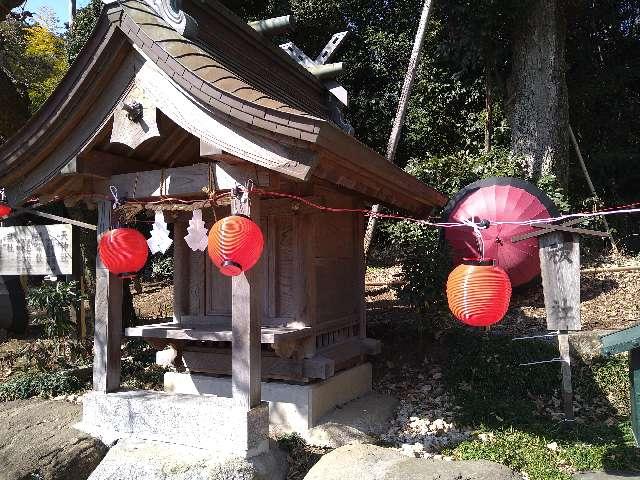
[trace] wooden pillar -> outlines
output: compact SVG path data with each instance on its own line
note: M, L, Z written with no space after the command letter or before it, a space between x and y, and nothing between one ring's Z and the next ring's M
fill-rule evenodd
M354 258L357 263L355 283L357 286L358 298L359 338L366 338L367 333L366 329L367 325L366 318L366 288L365 284L366 266L366 261L364 243L365 226L364 217L357 213L354 222L354 231L355 235L354 242ZM362 208L358 202L353 208Z
M262 272L263 258L249 271L232 278L232 391L234 402L239 406L248 410L259 405L261 400L261 320L263 291L262 287L263 277ZM233 199L231 207L231 213L249 216L255 223L260 224L259 199L255 197L244 202L238 198Z
M118 390L120 386L121 362L122 312L122 297L123 293L122 280L108 271L97 254L96 261L96 287L95 310L94 356L93 373L93 389L104 393ZM112 203L106 199L98 203L98 225L97 232L99 241L102 234L110 229Z
M187 235L187 223L182 220L177 220L174 225L174 270L173 281L174 285L173 300L173 316L175 322L180 322L182 316L189 314L189 294L190 290L189 279L190 250L183 238Z

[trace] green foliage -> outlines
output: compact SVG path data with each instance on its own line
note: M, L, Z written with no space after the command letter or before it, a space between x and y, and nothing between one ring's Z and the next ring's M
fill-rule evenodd
M483 442L478 440L464 442L456 448L455 453L456 458L462 460L488 460L506 465L515 470L527 473L530 480L571 480L571 475L560 470L554 458L554 462L550 461L550 457L556 457L546 446L550 441L542 437L517 430L509 429L494 433L494 439L490 442Z
M555 175L551 174L547 174L541 176L537 182L537 186L544 192L545 192L554 203L558 209L560 213L567 213L571 210L571 206L565 190L561 185Z
M17 349L4 349L0 354L0 371L17 373L48 372L63 369L68 369L89 364L92 360L92 339L82 341L74 339L57 337L49 339L41 339L25 341Z
M494 148L488 153L469 154L465 152L459 152L454 154L439 157L417 158L412 158L406 168L407 171L422 181L437 186L439 191L451 197L455 195L461 188L477 180L493 176L523 177L524 173L521 162L505 148Z
M29 24L25 19L9 18L0 23L0 66L10 72L16 83L28 93L32 113L38 110L57 85L68 69L68 65L63 40L57 32L59 21L53 12L45 9L39 12L36 23Z
M65 44L69 63L73 62L90 37L102 10L103 4L101 0L90 0L85 7L78 9L72 28L67 33L65 37Z
M444 338L449 350L448 367L446 373L446 380L455 396L456 402L461 408L458 421L466 425L482 425L496 427L514 424L521 425L534 424L537 420L534 398L541 395L546 396L559 385L559 370L556 364L536 365L535 375L530 375L518 364L557 357L557 347L551 343L531 341L527 342L514 342L508 337L483 336L456 329Z
M411 222L383 222L385 238L391 246L402 267L402 273L407 283L398 287L399 296L405 301L420 307L437 304L444 300L443 292L447 275L450 270L450 263L438 230ZM493 148L491 152L472 155L461 153L440 157L430 157L426 159L412 159L406 167L407 171L418 178L433 185L437 185L440 191L452 196L466 185L480 179L492 176L522 176L522 164L505 149Z
M394 252L399 255L402 268L402 274L407 282L397 288L400 298L407 303L421 308L441 302L443 298L442 293L449 268L449 263L439 244L439 230L412 222L402 221L384 224L388 239Z
M526 472L531 480L568 480L575 470L613 470L640 471L640 459L637 454L625 412L609 402L628 394L627 366L623 356L611 359L601 359L591 366L578 362L573 366L574 392L582 407L578 412L578 422L571 428L565 428L547 412L547 408L559 410L554 401L560 381L556 364L538 365L534 367L520 367L519 363L557 357L557 348L552 342L514 342L509 338L472 334L457 328L443 338L449 349L444 378L456 404L461 407L455 420L459 424L468 425L483 434L462 443L450 452L458 459L496 461L519 471ZM535 368L535 374L526 374L525 369Z
M122 364L122 388L136 389L163 390L163 380L166 369L160 366L155 363L155 350L151 346L141 339L131 339L126 342L124 347L127 357Z
M172 248L163 254L157 254L151 255L149 260L142 271L141 276L144 280L153 281L160 281L172 279L174 274L173 250Z
M40 372L36 373L25 373L12 376L10 379L0 384L0 401L7 401L30 398L36 396L54 397L60 395L74 393L84 388L84 385L77 377L60 372Z
M630 413L630 408L628 362L627 352L610 358L598 358L590 365L579 365L575 367L579 369L574 387L582 396L592 398L602 394L610 407L609 412L613 415L621 417L628 417Z
M68 69L67 59L63 39L44 26L37 24L26 29L27 41L24 60L28 69L25 73L29 84L29 96L33 112L38 110L56 87Z
M37 323L43 326L48 336L62 336L71 334L74 330L74 324L71 319L71 308L77 308L85 296L80 293L79 286L77 281L62 282L48 282L44 281L41 286L33 288L29 291L27 300L30 307L37 310L36 317Z
M152 278L157 279L169 279L173 278L174 270L173 255L169 254L171 255L153 256L151 260L151 272Z

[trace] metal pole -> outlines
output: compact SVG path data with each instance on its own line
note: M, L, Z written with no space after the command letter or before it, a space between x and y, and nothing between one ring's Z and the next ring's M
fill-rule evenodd
M431 11L431 0L425 0L408 67L401 93L398 108L387 146L386 158L389 162L393 163L403 124L406 116L409 96L415 79L416 72L421 50L425 39L427 26ZM380 204L375 204L372 208L373 215L369 217L364 240L364 250L366 256L371 242L377 219L375 215L379 210Z

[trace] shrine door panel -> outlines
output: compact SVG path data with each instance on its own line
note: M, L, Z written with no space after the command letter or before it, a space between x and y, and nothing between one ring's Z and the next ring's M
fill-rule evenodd
M231 277L226 276L221 274L211 260L207 252L205 252L205 261L206 265L204 279L204 283L206 286L206 315L218 317L231 319L232 294ZM207 211L206 225L209 229L216 220L224 217L230 215L230 207L225 206L216 208L216 216L211 215L211 210Z
M316 223L314 249L314 265L317 293L317 325L342 320L347 324L355 320L358 310L358 297L356 277L358 266L354 253L355 217L349 214L336 214L334 215L320 215Z
M296 245L294 227L294 215L278 215L268 214L262 217L263 229L265 236L265 251L263 255L265 279L265 295L263 305L263 325L283 325L296 320L296 305L294 291L294 262Z

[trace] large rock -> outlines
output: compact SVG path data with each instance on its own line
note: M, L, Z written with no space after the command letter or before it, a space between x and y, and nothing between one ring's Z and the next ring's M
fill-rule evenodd
M505 466L491 462L483 461L466 461L450 462L418 458L412 458L405 456L393 449L364 444L352 444L337 449L324 456L308 473L304 480L488 480L522 480L521 476Z
M264 480L284 480L288 467L286 454L273 445L268 452L247 460L238 456L214 455L210 451L161 442L127 439L120 441L113 447L91 476L89 480Z
M624 478L631 479L636 479L636 480L640 478L640 472L618 472L614 471L610 472L598 471L592 472L584 472L573 475L574 480L623 480Z
M42 480L86 480L105 455L107 449L101 442L74 429L72 425L80 419L81 409L79 405L70 402L37 399L0 403L0 476L0 480L17 480L38 478Z

